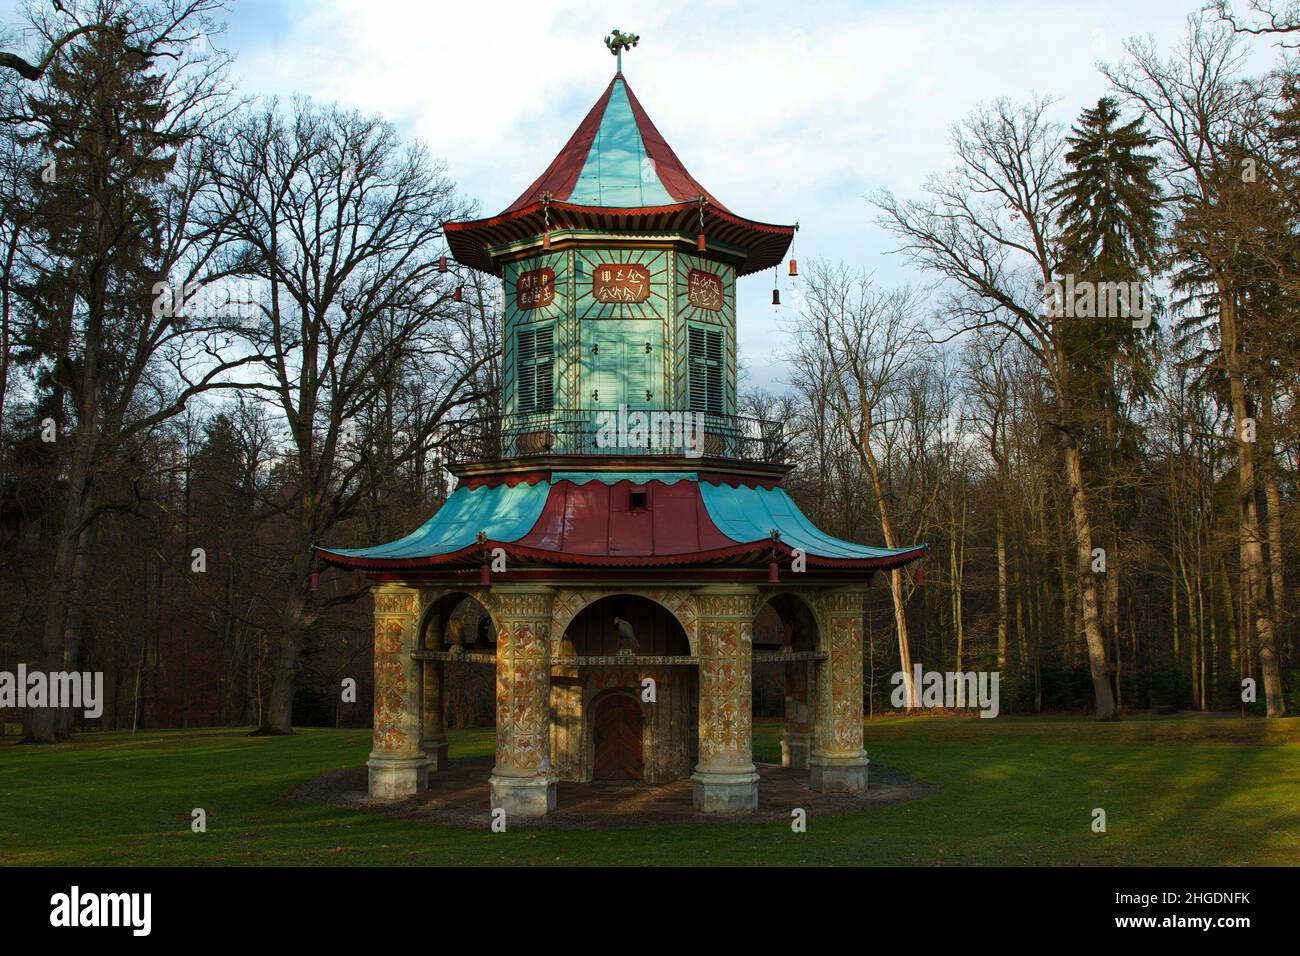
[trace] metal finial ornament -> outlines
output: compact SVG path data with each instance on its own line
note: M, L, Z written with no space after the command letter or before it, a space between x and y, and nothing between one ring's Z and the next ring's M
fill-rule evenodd
M631 33L624 33L616 29L611 29L611 35L604 37L604 42L611 53L617 57L617 72L622 73L622 51L637 46L639 39L639 35Z

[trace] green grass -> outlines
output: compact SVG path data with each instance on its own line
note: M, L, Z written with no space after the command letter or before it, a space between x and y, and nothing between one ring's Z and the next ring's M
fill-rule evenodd
M809 817L807 833L794 834L784 822L581 830L516 829L500 834L292 800L292 790L324 771L362 764L370 747L368 731L307 729L290 738L251 738L236 730L95 734L49 748L0 742L0 862L10 865L361 864L1065 864L1287 864L1300 860L1300 722L1202 718L1134 719L1108 725L1070 718L984 720L936 717L877 719L866 724L871 760L940 787L939 793L921 800L844 815ZM453 733L452 758L489 755L491 730ZM766 723L755 728L756 758L775 759L780 727ZM193 807L207 810L207 834L190 832ZM1095 806L1107 810L1108 833L1094 833L1090 827Z

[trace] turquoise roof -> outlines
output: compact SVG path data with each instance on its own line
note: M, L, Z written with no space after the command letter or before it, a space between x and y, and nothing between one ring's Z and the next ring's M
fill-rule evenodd
M427 557L459 551L474 544L480 531L484 532L490 540L512 542L525 535L536 523L545 505L550 487L545 481L530 485L524 484L474 488L458 487L433 517L409 535L392 542L362 549L327 549L330 554L348 557L390 560Z
M398 561L424 559L460 552L476 544L480 532L493 543L510 544L531 535L547 508L549 495L555 483L566 482L578 486L596 481L611 485L621 481L675 483L688 482L696 487L707 518L724 537L737 546L768 543L774 530L787 548L800 549L810 557L836 560L884 562L891 565L913 561L926 546L898 549L880 548L844 541L820 531L801 511L783 488L709 483L692 472L573 472L552 472L550 479L512 485L459 487L433 517L409 535L392 542L364 549L317 549L329 558ZM601 535L609 531L608 517L602 511L592 514L588 505L586 512L551 514L550 523L558 519L568 525L594 522Z
M660 181L656 166L649 158L641 132L634 117L624 80L618 76L614 81L608 102L599 126L568 202L590 206L631 207L668 205L677 202Z
M904 553L915 549L891 549L867 546L841 540L819 530L802 512L782 487L769 488L701 483L700 489L707 511L720 531L736 541L749 542L768 538L773 530L779 531L782 543L811 555L825 558L866 559L882 558Z

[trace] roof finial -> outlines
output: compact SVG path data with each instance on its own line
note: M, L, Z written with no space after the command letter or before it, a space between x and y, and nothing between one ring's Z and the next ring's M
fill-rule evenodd
M631 33L624 33L615 28L611 30L611 35L604 38L605 45L617 58L617 73L622 74L622 62L621 57L623 49L629 49L636 46L639 41L639 35Z

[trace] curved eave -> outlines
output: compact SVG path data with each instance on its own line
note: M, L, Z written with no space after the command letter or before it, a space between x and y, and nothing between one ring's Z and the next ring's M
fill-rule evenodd
M512 542L492 540L453 552L425 557L396 559L366 558L344 555L319 547L314 549L318 556L332 566L358 571L394 571L457 567L461 568L474 567L483 563L485 554L499 547L511 559L521 562L596 567L621 567L634 568L709 565L749 558L756 564L770 560L774 548L770 538L712 550L676 555L613 556L557 551L521 546ZM922 545L899 553L875 558L839 559L806 554L808 567L851 570L891 570L905 566L923 557L929 545ZM778 542L774 551L789 559L795 550Z
M489 250L494 247L538 237L548 226L552 229L574 228L610 232L681 233L693 235L699 231L700 204L695 201L662 206L622 208L579 205L560 202L536 203L486 219L445 222L443 228L449 247L455 259L471 268L497 276L501 276L501 260L493 257ZM707 239L744 250L745 256L738 268L739 274L744 275L774 267L784 258L797 227L749 220L707 203L704 207L704 231Z

